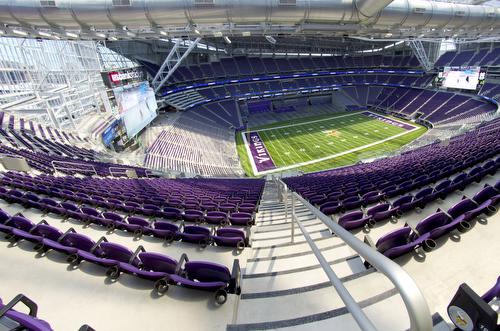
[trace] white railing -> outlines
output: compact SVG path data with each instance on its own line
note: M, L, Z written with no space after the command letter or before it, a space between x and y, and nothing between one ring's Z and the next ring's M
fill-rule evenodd
M295 209L296 201L300 202L324 224L366 261L378 271L385 275L394 285L405 304L410 320L410 331L431 331L433 328L432 318L426 301L422 293L412 278L397 264L369 246L353 235L324 214L295 192L289 190L286 184L279 179L276 179L280 200L284 202L285 206L285 216L288 220L288 205L289 195L291 198L291 221L292 241L293 243L295 223L297 224L310 247L333 286L343 301L346 307L363 331L373 330L377 330L372 321L368 318L359 305L352 297L314 242L305 228L295 214Z

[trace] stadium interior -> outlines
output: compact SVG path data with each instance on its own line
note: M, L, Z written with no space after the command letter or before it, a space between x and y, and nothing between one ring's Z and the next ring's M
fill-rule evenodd
M500 239L500 109L500 2L496 0L157 0L24 0L0 0L0 330L82 330L235 330L500 331Z

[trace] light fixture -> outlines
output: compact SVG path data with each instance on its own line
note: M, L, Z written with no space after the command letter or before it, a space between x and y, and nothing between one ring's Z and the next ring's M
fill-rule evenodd
M230 41L229 37L225 36L223 37L226 43L231 44L231 39Z
M201 34L199 30L197 29L192 30L195 31L193 32L199 35Z
M168 35L167 32L162 30L162 31L159 32L161 35L166 36Z
M222 37L223 36L222 32L218 31L214 31L216 32L213 32L214 37Z
M272 44L276 44L276 39L274 37L267 35L265 35L265 39L270 43Z
M5 31L1 30L0 31L0 35L4 35L5 33Z
M243 33L242 31L242 36L246 37L250 37L251 36L251 32L249 31L244 31Z
M131 37L136 37L137 36L136 33L129 31L127 31L126 34L127 35Z
M106 34L98 32L94 34L97 35L95 36L102 38L106 38Z
M389 32L390 33L386 33L385 36L386 37L392 37L393 35L393 34Z
M29 34L26 32L21 30L15 29L14 29L11 31L15 34L22 35L22 36L26 36Z
M116 37L112 36L108 38L110 39L109 40L113 41L117 41L118 39Z
M51 37L53 36L49 33L43 31L39 31L38 34L41 36L47 37Z
M73 38L77 38L79 37L78 34L70 32L66 32L66 34L65 32L66 36Z

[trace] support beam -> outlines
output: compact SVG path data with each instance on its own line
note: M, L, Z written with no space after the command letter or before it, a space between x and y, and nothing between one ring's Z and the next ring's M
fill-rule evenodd
M152 84L156 94L163 87L166 82L175 71L179 67L182 62L191 52L197 45L201 39L201 37L197 37L182 54L181 51L181 40L177 39L173 47L160 68L160 69L154 78Z
M414 54L417 58L424 69L427 71L431 70L433 68L433 64L430 60L422 43L420 40L410 40L409 42L411 47Z

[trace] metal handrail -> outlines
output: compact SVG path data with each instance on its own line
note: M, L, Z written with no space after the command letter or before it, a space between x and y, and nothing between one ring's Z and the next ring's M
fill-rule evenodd
M92 165L79 163L63 161L54 160L50 162L55 171L62 170L70 170L74 171L79 172L87 171L92 172L97 176L97 172L94 166ZM57 162L58 164L67 165L76 165L82 167L89 167L88 169L84 169L76 167L70 167L56 166Z
M431 331L433 328L432 318L426 301L422 293L413 279L397 264L382 254L370 247L339 225L308 202L297 193L292 191L292 208L294 208L294 198L299 201L350 247L376 269L387 277L393 284L398 291L406 307L410 320L410 331ZM362 330L374 330L367 324L363 324L366 317L357 303L353 301L352 297L342 284L338 284L330 279L333 285L346 305L346 307L353 316ZM326 265L323 264L321 259L322 255L299 221L292 218L292 227L294 221L296 221L327 275L330 278L330 270L333 274L334 278L338 279L325 259ZM285 205L288 199L287 196L288 187L281 179L277 179L279 185L283 185L283 191L285 195Z

